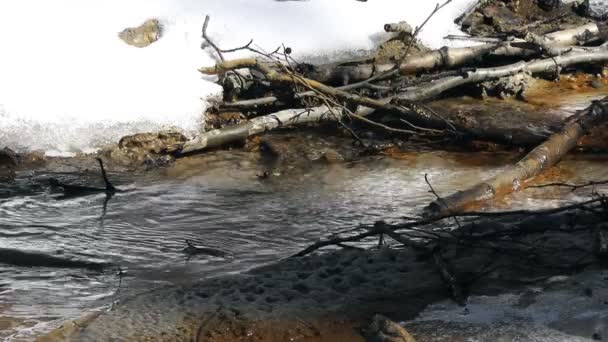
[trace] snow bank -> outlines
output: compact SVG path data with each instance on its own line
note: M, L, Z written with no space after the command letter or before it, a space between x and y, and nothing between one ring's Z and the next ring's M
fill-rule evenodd
M282 43L291 46L298 58L316 55L337 57L345 53L371 48L382 37L381 30L385 22L406 20L415 25L421 23L436 4L432 2L408 0L372 0L365 2L350 0L323 0L278 2L270 0L38 0L5 0L0 2L0 44L2 51L0 62L0 145L20 150L42 149L49 154L66 154L92 150L117 139L126 134L172 126L191 133L198 129L206 98L220 93L219 87L201 78L195 69L214 62L208 51L201 51L201 24L206 13L212 16L209 32L220 45L227 48L242 45L251 38L263 49L272 50ZM444 44L441 37L458 31L453 21L473 0L455 0L432 19L421 35L423 42L436 48ZM128 46L117 38L117 33L126 27L136 26L150 17L159 18L165 27L165 36L144 50Z

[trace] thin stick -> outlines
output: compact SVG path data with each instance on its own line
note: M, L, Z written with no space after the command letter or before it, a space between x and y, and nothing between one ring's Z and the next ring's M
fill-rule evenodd
M575 191L579 189L593 186L604 185L608 185L608 180L603 180L605 181L591 181L587 183L583 184L579 184L559 183L551 183L539 185L532 186L528 186L528 188L537 188L558 187L566 187L571 188L571 191Z
M225 60L222 53L222 50L208 37L207 32L208 25L210 20L210 16L206 15L202 30L202 36L205 41L214 49L222 62L226 61Z

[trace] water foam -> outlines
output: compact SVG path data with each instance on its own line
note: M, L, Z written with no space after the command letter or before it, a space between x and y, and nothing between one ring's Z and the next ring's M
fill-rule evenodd
M207 98L220 94L221 88L197 74L198 67L215 63L210 52L201 50L201 26L205 13L212 16L209 34L224 47L240 46L253 37L258 46L270 51L282 43L288 44L299 57L323 54L337 56L342 52L373 48L385 22L407 20L413 24L421 22L436 4L410 0L389 0L362 2L351 0L280 2L269 0L58 0L7 0L0 2L0 44L2 51L0 62L0 145L20 150L42 149L49 154L85 152L115 141L125 134L161 129L170 126L192 133L199 129ZM436 47L443 45L442 36L458 31L452 20L473 0L456 0L434 17L420 37L427 44ZM135 26L152 17L158 18L165 27L164 37L144 50L128 46L117 38L117 33L126 27Z

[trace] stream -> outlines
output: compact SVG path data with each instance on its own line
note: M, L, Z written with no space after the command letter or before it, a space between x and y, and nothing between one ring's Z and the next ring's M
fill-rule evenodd
M69 182L101 182L96 172L67 172L59 174L44 170L23 170L13 185L0 184L0 249L14 249L79 260L112 264L102 272L80 269L0 266L0 336L12 340L29 340L35 334L48 330L50 322L80 317L87 310L106 307L118 299L169 284L186 284L205 278L242 271L287 257L320 238L341 230L380 220L396 221L404 215L416 215L424 204L434 199L423 179L426 173L438 192L445 193L466 187L495 173L518 158L517 154L435 152L403 153L396 158L375 156L344 164L317 165L306 171L296 172L284 177L258 178L259 162L254 155L232 151L212 153L182 161L167 169L140 174L109 174L116 186L124 190L110 199L104 215L104 194L62 200L45 185L50 176ZM490 206L497 209L537 208L554 206L587 197L589 192L550 188L526 190ZM608 157L600 155L573 155L556 167L546 181L582 182L608 178L605 162ZM203 246L223 250L231 255L226 258L195 256L189 259L183 252L186 238ZM118 277L119 266L124 275Z

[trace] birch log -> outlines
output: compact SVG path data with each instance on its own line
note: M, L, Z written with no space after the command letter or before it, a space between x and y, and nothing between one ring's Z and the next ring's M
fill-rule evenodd
M459 85L508 76L526 69L532 72L539 72L550 70L551 66L555 66L555 61L560 60L560 67L564 67L572 64L605 60L605 55L598 49L587 51L574 51L561 57L533 61L525 65L521 62L500 68L494 68L478 69L456 77L440 79L429 85L412 88L400 97L405 101L418 101L427 99ZM322 84L323 80L331 79L346 72L348 78L357 79L368 79L376 73L381 73L390 70L394 65L385 64L378 66L364 64L352 67L360 70L345 71L340 68L352 68L345 66L334 70L328 69L324 75L317 74L313 79L300 79L316 90L322 91L329 95L334 95L361 105L376 109L384 107L387 101L379 101L351 94L346 91L350 89L349 85L338 88L330 87ZM441 53L435 52L411 60L411 64L402 65L402 68L429 67L436 64L438 59L445 59L449 65L455 65L469 58L473 58L481 52L487 52L490 48L497 49L494 44L484 44L472 50L449 49ZM198 70L203 74L217 74L241 68L251 68L258 69L272 81L293 82L299 80L287 75L280 74L257 59L251 58L222 62L213 67L205 67ZM553 38L545 41L559 42L557 46L583 41L585 36L593 36L598 29L596 24L589 24L576 29L561 31L546 35ZM241 109L274 104L278 97L271 96L250 100L245 100L232 103L228 102L222 105L226 108L234 108ZM512 47L500 47L497 51L514 54L523 49ZM307 91L296 94L295 98L302 98L315 95L316 91Z
M204 133L194 139L187 142L180 153L187 154L219 147L234 142L243 141L251 136L259 134L281 127L289 126L293 125L329 121L337 121L343 119L345 115L341 108L334 108L323 106L306 109L290 109L281 111L271 114L254 118L245 123L224 128L212 130Z
M531 45L523 39L515 39L511 42L503 42L483 44L475 46L459 48L450 48L446 47L405 57L400 63L384 63L380 64L368 63L333 63L314 66L312 71L308 73L307 77L323 83L339 83L344 84L364 80L381 73L394 69L398 66L401 73L406 74L413 74L423 71L436 69L457 67L471 62L488 54L498 56L530 56L539 52L521 47ZM593 42L599 39L605 39L606 32L605 26L592 23L576 27L554 32L541 36L544 47L560 48L583 45Z
M529 153L517 163L509 167L496 176L467 189L437 200L433 202L425 208L425 215L432 217L438 217L449 216L464 211L470 205L493 199L521 189L526 181L555 165L567 153L576 146L578 140L592 128L603 122L608 121L608 96L601 100L593 102L588 108L570 117L560 132L554 134L547 140Z
M558 56L550 58L534 60L527 62L524 61L504 66L492 68L482 68L471 71L464 72L459 76L446 77L435 81L429 84L418 87L410 88L398 95L395 99L402 102L407 102L427 100L444 92L462 85L478 83L483 81L501 78L514 75L520 72L529 72L533 74L544 73L559 73L561 69L571 65L586 63L595 63L608 61L608 49L602 48L585 51L574 51Z

